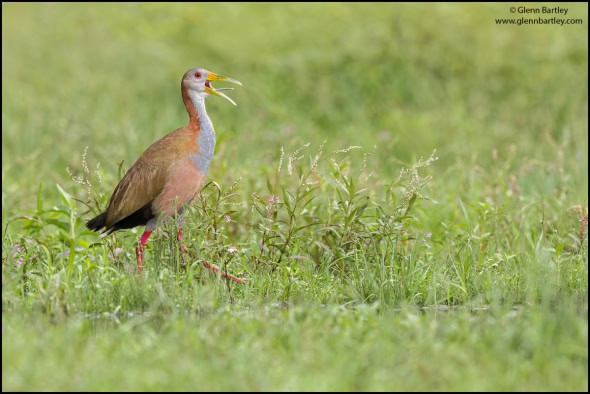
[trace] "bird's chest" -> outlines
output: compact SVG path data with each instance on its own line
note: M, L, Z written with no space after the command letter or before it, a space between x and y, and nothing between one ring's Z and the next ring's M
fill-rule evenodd
M199 171L204 175L207 173L213 157L215 148L215 132L210 121L202 123L200 133L194 138L197 146L197 151L191 154L189 156Z

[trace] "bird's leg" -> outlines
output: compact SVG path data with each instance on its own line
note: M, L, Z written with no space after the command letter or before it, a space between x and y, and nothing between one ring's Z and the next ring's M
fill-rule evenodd
M142 273L143 263L143 255L144 249L148 239L151 234L151 231L144 231L136 248L136 254L138 273Z
M188 254L189 252L188 248L182 243L183 236L182 231L182 226L180 226L179 231L177 235L177 240L179 244L179 246L182 252ZM181 266L186 272L187 266L187 265L185 261L184 260L184 256L182 253L181 256L182 262Z
M233 275L229 274L224 271L221 271L221 276L228 278L235 282L242 283L246 283L247 279L243 278L239 278ZM185 253L189 252L187 247L182 243L183 236L182 231L182 227L180 227L178 232L177 239L180 245L181 250ZM219 271L219 267L217 265L208 263L209 262L205 261L203 263L205 267L211 270L215 273ZM183 262L183 268L187 269L186 266Z
M239 278L224 271L221 271L221 276L228 278L235 282L240 283L246 283L247 279L245 278ZM217 265L208 263L209 262L205 261L203 263L205 267L216 273L217 272L219 271L219 267Z
M183 236L182 231L182 227L180 227L179 230L177 237L177 239L180 245L180 249L185 253L187 253L189 252L187 247L182 243Z

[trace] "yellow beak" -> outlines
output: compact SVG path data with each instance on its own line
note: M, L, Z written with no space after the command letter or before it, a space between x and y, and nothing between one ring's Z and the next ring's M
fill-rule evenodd
M222 88L216 89L212 87L209 83L206 83L205 90L208 93L219 96L227 100L233 104L233 105L237 106L237 104L231 99L221 92L223 90L233 90L233 88ZM237 84L241 86L243 84L238 81L231 78L227 77L220 76L212 72L208 72L207 81L224 81L233 83Z

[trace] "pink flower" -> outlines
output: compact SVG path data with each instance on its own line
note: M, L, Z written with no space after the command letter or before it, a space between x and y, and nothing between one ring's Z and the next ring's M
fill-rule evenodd
M278 203L279 201L280 200L278 195L271 195L269 199L268 200L268 204L271 205Z
M231 221L231 217L230 216L226 214L225 216L224 214L224 220L228 223L232 222Z
M17 267L20 268L24 261L24 257L21 253L22 251L20 244L16 244L18 245L13 246L11 253L11 257L15 256L16 254L20 254L20 255L17 261Z

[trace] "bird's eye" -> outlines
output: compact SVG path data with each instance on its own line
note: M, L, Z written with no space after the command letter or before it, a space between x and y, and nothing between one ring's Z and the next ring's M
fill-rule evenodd
M201 78L201 76L202 76L200 72L197 72L194 74L196 78Z

